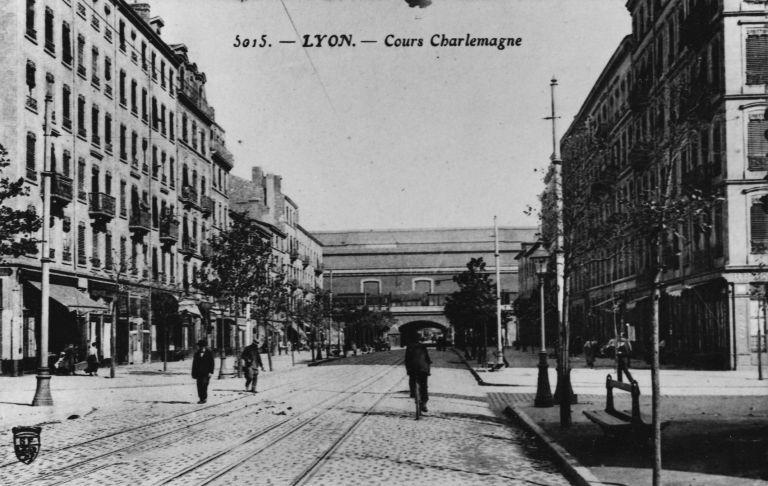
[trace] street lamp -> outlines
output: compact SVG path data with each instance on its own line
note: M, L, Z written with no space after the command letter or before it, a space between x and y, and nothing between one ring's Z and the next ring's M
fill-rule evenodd
M56 136L51 132L49 114L50 106L53 100L52 95L49 90L45 95L44 124L43 167L41 174L42 180L43 202L42 220L41 277L40 351L40 365L38 370L36 388L32 406L53 406L53 400L50 390L50 381L51 377L48 362L49 328L49 291L50 266L51 260L49 251L50 227L49 223L51 208L51 175L48 158L48 140L50 136Z
M539 278L540 289L541 333L541 346L539 354L538 375L537 390L534 405L536 407L553 407L553 401L548 376L548 370L547 355L545 337L545 305L544 280L548 272L547 267L549 259L549 252L540 245L529 257L534 266L535 272Z

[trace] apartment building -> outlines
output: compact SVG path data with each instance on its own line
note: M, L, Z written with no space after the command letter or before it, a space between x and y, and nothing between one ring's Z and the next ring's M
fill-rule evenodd
M626 5L632 18L632 33L621 42L562 139L564 185L569 179L569 168L579 167L585 156L589 162L583 196L598 203L606 216L621 209L620 201L631 201L661 185L669 167L674 192L693 188L721 196L722 201L697 218L681 225L665 247L661 317L662 360L690 366L730 369L754 365L757 361L759 326L765 326L763 308L766 282L768 210L763 198L767 193L768 158L766 85L768 81L768 30L766 2L743 0L629 0ZM573 275L571 314L574 333L583 338L589 336L605 341L617 331L627 331L641 357L649 352L651 332L650 279L656 254L644 236L628 232L620 254L598 249L593 260ZM587 135L593 145L585 144Z
M141 362L160 358L166 341L165 325L171 326L169 347L176 351L189 349L196 339L207 335L196 304L202 297L187 285L204 258L199 244L211 226L205 223L207 183L214 171L209 144L213 131L213 110L205 111L199 98L204 91L205 75L192 70L184 46L170 47L161 37L164 20L150 15L149 5L118 0L27 0L2 4L0 12L4 25L0 35L6 46L0 55L4 89L0 97L0 142L8 149L12 163L5 174L12 178L24 177L30 190L29 197L14 202L23 208L32 203L41 214L41 174L46 159L52 172L51 265L51 298L50 351L55 353L71 342L85 351L89 342L98 342L102 357L111 360L111 326L116 326L117 362ZM6 374L34 369L39 331L40 255L5 261L2 289L3 314L0 353ZM171 323L152 320L152 297L165 292L180 301L181 320ZM198 132L193 143L190 131L179 141L180 117L194 114ZM110 303L117 298L117 323L112 322ZM47 111L52 135L46 139L43 128ZM194 170L206 175L193 180ZM198 99L185 94L195 90Z

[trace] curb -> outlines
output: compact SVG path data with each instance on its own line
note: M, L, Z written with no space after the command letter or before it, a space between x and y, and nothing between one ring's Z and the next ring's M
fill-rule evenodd
M549 435L524 412L515 406L509 406L504 409L504 413L512 419L519 423L539 440L552 454L555 458L558 465L564 470L566 475L576 484L580 486L588 486L596 484L603 484L588 468L584 466L561 446L554 441Z
M456 348L450 348L459 358L465 365L470 372L476 380L479 386L491 386L500 387L517 386L512 384L505 384L489 383L483 380L481 376L477 372L468 362ZM506 365L506 359L505 362Z

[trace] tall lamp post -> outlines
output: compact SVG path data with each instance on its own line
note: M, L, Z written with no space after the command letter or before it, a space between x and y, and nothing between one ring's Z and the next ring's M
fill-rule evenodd
M42 274L41 283L40 346L40 366L38 370L35 395L31 406L53 406L53 400L50 389L50 381L51 377L48 362L49 326L49 294L50 290L49 283L51 258L49 253L51 192L51 174L49 169L48 152L48 139L52 135L49 120L50 105L53 99L49 90L45 95L44 104L43 170L41 171L43 198L42 225L41 270Z
M544 280L547 273L547 266L550 254L540 245L529 257L535 267L535 271L539 278L540 291L541 333L541 346L539 356L537 390L534 405L536 407L553 407L553 399L549 382L547 356L545 336L545 305Z

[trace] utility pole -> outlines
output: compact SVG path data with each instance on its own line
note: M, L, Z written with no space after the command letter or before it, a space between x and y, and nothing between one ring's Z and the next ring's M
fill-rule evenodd
M497 219L496 214L494 217L495 256L496 282L496 307L497 329L497 359L496 364L503 367L503 354L502 331L501 300L500 262L499 241Z
M333 271L329 269L329 319L327 345L327 351L326 358L330 358L331 354L331 334L333 319Z
M49 120L50 105L53 99L49 88L45 94L44 107L43 168L41 173L43 196L41 266L41 287L40 344L39 354L40 358L35 395L31 406L53 406L53 400L50 389L50 381L51 377L48 362L49 326L50 262L49 241L50 235L51 179L52 175L49 171L48 150L48 140L51 135Z

